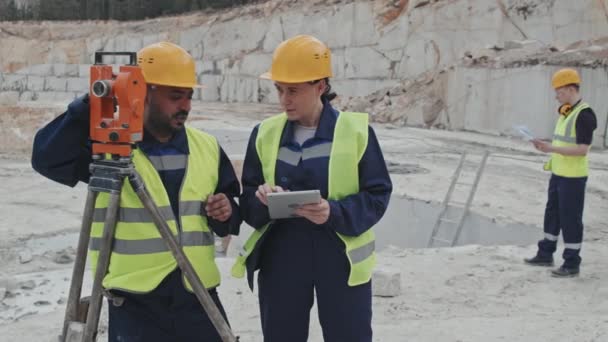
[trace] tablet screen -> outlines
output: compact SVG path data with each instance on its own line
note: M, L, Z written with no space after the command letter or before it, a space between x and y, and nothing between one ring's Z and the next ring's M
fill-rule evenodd
M267 194L269 213L271 219L276 219L298 217L294 212L297 207L301 205L319 203L321 199L320 190L308 190L306 191L280 192Z

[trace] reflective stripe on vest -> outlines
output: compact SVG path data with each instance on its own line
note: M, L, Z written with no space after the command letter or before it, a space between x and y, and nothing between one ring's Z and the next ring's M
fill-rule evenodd
M576 120L581 111L590 107L585 103L581 103L573 109L569 115L565 117L561 114L556 127L553 137L553 140L572 144L576 144L576 133L575 126ZM561 131L561 127L565 122L565 127L563 132Z
M555 153L552 153L550 161L546 165L545 169L550 170L556 175L564 177L584 177L588 175L588 160L587 156L568 156ZM560 115L555 128L553 138L552 145L558 147L568 147L577 146L576 142L577 138L576 131L576 121L581 111L589 107L589 105L581 102L566 116Z
M329 193L329 199L338 200L359 192L358 164L367 148L368 130L368 115L364 113L345 113L339 114L334 133L333 142L328 144L322 144L306 149L299 153L280 146L280 139L287 120L286 114L282 114L265 120L260 125L256 142L256 150L262 166L265 183L275 186L275 173L276 161L280 160L295 166L301 158L306 159L329 156L329 173L328 177ZM375 236L371 228L358 237L351 237L337 234L346 246L346 255L351 267L348 282L348 286L355 286L369 282L376 262L375 249ZM254 231L245 244L232 269L232 275L236 277L243 277L246 271L246 262L247 258L257 246L259 240L267 231L270 224Z
M112 251L116 253L133 255L142 254L146 254L168 252L169 250L162 238L155 238L151 239L130 240L118 239L114 239ZM187 247L204 246L210 246L214 244L214 235L210 232L187 232L181 234L181 246ZM101 238L91 238L89 249L93 251L99 251L101 243Z
M330 156L332 148L332 144L333 143L329 142L305 148L301 151L293 151L286 147L280 147L278 155L278 160L284 162L293 166L297 166L300 160L307 160L315 158L328 157Z
M182 155L173 155L153 156L149 156L148 158L154 167L157 171L165 171L183 169L186 167L187 163L188 155L180 154Z
M218 183L219 157L219 146L215 138L205 133L186 127L186 132L190 154L182 156L166 156L149 158L139 150L134 150L132 160L145 185L148 192L183 249L206 288L213 288L220 284L220 275L215 260L214 237L208 226L204 208L206 198L215 192ZM109 269L103 281L103 286L107 289L117 289L137 293L146 293L157 287L163 279L177 267L177 263L162 239L151 217L133 190L129 182L125 181L121 192L119 212ZM107 193L100 193L96 202L89 252L94 272L97 259L109 197ZM168 170L186 167L179 198L179 210L180 216L176 219L171 208L169 198L158 173L158 169ZM191 290L190 284L184 279L187 288Z
M365 245L349 251L349 255L353 263L358 263L363 261L375 252L375 241L371 241Z
M122 222L134 223L137 222L153 222L152 216L150 214L145 208L119 208L118 220ZM181 201L179 204L180 216L199 215L206 216L205 208L205 201ZM106 215L106 208L95 208L93 216L93 222L104 222ZM158 208L162 215L168 220L175 220L175 218L171 206L162 206Z

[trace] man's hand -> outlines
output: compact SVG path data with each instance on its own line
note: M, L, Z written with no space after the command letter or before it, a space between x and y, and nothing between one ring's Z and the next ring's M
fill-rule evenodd
M535 148L540 151L545 153L549 153L553 152L553 148L552 144L538 139L536 139L532 140L532 144L533 142Z
M207 202L205 208L208 217L218 221L223 222L227 221L230 217L232 213L232 207L230 202L225 194L221 193L215 195L211 195L207 198Z
M267 194L275 192L285 192L285 191L282 187L278 186L271 187L269 184L265 183L265 184L259 186L258 189L255 194L258 199L265 205L268 206L267 195Z
M314 204L309 204L300 206L295 210L295 214L299 216L303 217L314 223L319 225L326 223L329 218L330 212L330 206L327 200L321 199L320 203Z

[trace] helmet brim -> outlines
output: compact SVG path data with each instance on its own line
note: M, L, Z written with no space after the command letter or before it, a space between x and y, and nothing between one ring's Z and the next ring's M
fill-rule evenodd
M207 86L202 84L179 84L171 83L173 84L154 83L147 83L150 85L162 86L166 87L185 88L202 89L207 88Z
M285 77L287 78L274 77L271 73L272 72L266 72L259 76L259 78L269 80L275 81L276 82L289 83L293 84L311 82L316 81L320 79L328 78L332 78L333 75L324 76L320 75L319 77L315 78L300 78L302 79L294 78Z

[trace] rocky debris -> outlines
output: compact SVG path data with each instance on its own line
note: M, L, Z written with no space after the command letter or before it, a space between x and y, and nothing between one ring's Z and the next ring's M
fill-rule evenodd
M481 61L486 62L490 60L495 58L498 54L498 52L504 50L503 48L497 48L493 47L495 48L486 48L474 51L469 51L465 52L464 57L471 60L477 61Z
M20 283L19 284L19 288L25 290L31 290L35 288L36 288L36 282L33 280L28 280Z
M502 46L496 45L491 45L479 50L465 52L463 58L458 62L450 66L425 72L416 76L401 80L397 85L378 90L366 96L352 97L339 97L336 101L337 107L346 110L365 112L372 114L371 118L374 122L442 129L453 127L448 109L448 82L451 71L461 67L474 68L502 69L528 67L541 64L564 67L608 68L608 35L604 38L588 41L584 41L562 48L556 46L548 45L536 40L518 40L506 41Z
M380 90L364 97L341 97L337 99L337 107L346 110L371 113L371 118L374 122L385 123L392 123L403 125L445 128L444 123L438 119L445 113L445 105L444 96L447 83L446 70L440 70L424 73L415 78L404 80L395 86Z
M504 48L482 49L472 52L466 52L463 57L461 65L472 67L505 68L522 67L536 65L540 64L562 66L599 68L600 67L608 67L608 35L607 37L589 41L583 41L572 44L566 48L560 49L559 47L546 45L534 40L514 41L509 41L505 42Z
M401 273L395 270L387 268L379 268L373 273L372 280L372 292L374 296L385 297L395 297L401 295Z
M33 303L35 304L33 305L38 306L47 306L52 304L48 301L44 300L40 300Z
M608 36L602 38L587 40L583 40L575 42L569 45L562 49L560 50L576 50L585 49L594 46L608 46Z
M68 248L61 251L55 253L55 256L53 257L53 261L58 264L67 264L71 263L74 259L73 255L74 253L73 249L69 248Z
M21 251L20 251L18 255L20 264L23 264L31 262L33 260L33 256L31 251L29 249L25 249Z

